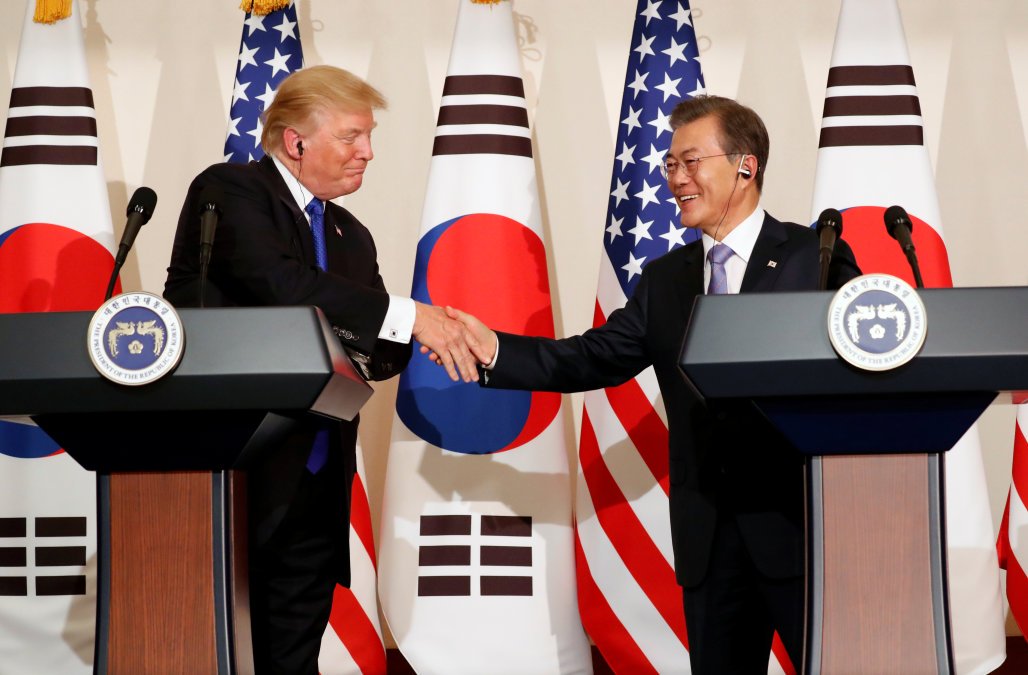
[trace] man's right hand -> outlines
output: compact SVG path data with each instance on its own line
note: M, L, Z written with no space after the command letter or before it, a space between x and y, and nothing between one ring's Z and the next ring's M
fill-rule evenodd
M477 360L472 351L481 351L474 335L469 331L454 317L448 316L446 311L441 307L415 302L416 312L412 335L423 345L422 352L431 351L435 356L435 360L446 368L448 374L453 381L463 380L469 382L478 380Z

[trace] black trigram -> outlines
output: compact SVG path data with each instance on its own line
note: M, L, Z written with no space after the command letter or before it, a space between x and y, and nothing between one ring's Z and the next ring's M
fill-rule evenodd
M437 133L433 148L433 155L474 154L500 154L533 157L522 79L518 77L498 75L447 76L444 85L444 101L440 108Z
M905 65L886 66L845 66L829 68L828 91L825 101L819 147L924 145L919 98L912 93L915 82L912 67ZM855 122L851 118L862 118L862 122Z
M0 596L29 596L30 578L33 582L33 596L82 595L86 594L86 578L84 574L72 575L45 574L42 570L49 567L86 566L86 546L42 545L37 541L47 538L66 537L83 538L87 535L87 522L85 517L38 517L34 520L33 545L14 545L16 540L26 540L28 536L28 518L0 518ZM25 571L20 575L10 575L17 568L27 568L31 551L36 572L31 578Z
M91 89L81 87L19 87L12 90L0 166L45 165L98 165L97 130Z
M490 574L487 569L501 567L532 567L532 517L488 515L422 515L420 521L419 567L423 572L440 567L456 568L455 572L467 572L462 574L418 574L418 596L532 596L532 576L513 574ZM524 538L524 544L497 543L497 537L512 538ZM433 543L445 537L447 543Z

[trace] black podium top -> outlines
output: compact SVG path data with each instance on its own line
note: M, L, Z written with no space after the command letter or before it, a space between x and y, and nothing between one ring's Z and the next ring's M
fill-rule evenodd
M0 416L29 416L86 469L103 471L198 470L233 468L245 465L259 448L270 446L310 411L335 419L353 420L373 391L355 370L321 312L316 307L279 307L271 308L219 308L178 310L185 338L182 358L174 372L159 380L136 387L113 383L99 374L89 358L87 335L92 312L0 314Z
M1028 287L920 290L928 326L922 351L909 362L891 371L865 371L849 365L834 352L828 334L828 311L834 292L804 292L698 297L682 347L680 366L685 378L706 399L750 399L799 450L809 454L920 452L944 452L953 446L999 392L1028 392Z
M696 301L680 360L682 371L705 398L861 395L865 394L982 391L1005 392L1028 389L1028 287L925 289L919 291L926 307L927 335L922 351L910 362L894 370L879 372L862 371L845 363L835 354L829 339L827 325L828 307L835 292L805 292L703 296Z
M87 351L87 331L92 312L25 313L0 315L0 415L185 410L312 410L335 418L351 420L372 390L354 370L318 309L311 307L186 309L179 310L186 338L183 358L172 375L143 386L124 386L106 380L94 369ZM335 390L338 395L319 398L323 392Z

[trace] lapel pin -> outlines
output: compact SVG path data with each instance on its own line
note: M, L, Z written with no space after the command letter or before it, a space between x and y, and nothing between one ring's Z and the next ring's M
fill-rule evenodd
M767 267L772 268L776 268L777 266L777 262L773 260L769 260L767 264Z
M341 237L342 235L341 231L338 225L334 225L335 232L337 233L337 236Z

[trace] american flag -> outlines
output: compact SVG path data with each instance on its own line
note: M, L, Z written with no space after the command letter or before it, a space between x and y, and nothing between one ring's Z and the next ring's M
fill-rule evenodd
M1028 432L1028 400L1018 406L1017 418L1015 426L1011 484L997 542L1000 566L1006 570L1006 594L1011 613L1023 635L1028 636L1028 552L1028 538L1024 534L1028 525Z
M385 673L385 650L378 614L376 563L372 528L364 472L362 452L358 446L358 471L352 487L350 544L351 566L351 588L336 587L328 626L323 639L318 669L325 675L359 673L366 675ZM261 159L265 154L260 144L263 129L261 115L270 104L281 81L303 66L303 55L295 4L291 2L285 7L260 16L252 11L246 13L235 74L224 154L225 162L243 163Z
M230 118L224 150L225 162L243 163L264 157L260 142L263 127L260 116L273 99L275 91L282 80L304 64L295 4L291 2L287 7L262 15L246 12L231 100Z
M689 665L681 591L675 580L668 510L668 436L666 416L652 367L620 387L586 393L579 456L577 516L579 603L584 627L615 672L688 672ZM632 34L615 150L607 217L604 223L604 254L601 261L594 324L600 326L611 312L625 305L640 278L643 265L699 236L680 225L678 209L659 170L671 142L670 112L681 99L705 93L691 11L687 2L639 0Z

